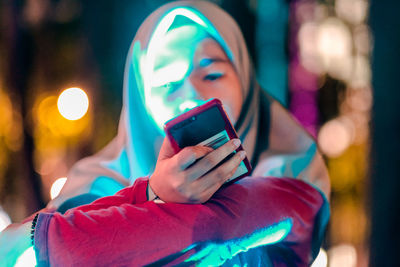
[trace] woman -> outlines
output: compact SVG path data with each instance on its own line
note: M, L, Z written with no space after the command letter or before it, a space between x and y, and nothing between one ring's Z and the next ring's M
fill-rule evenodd
M59 196L47 205L54 210L64 203L63 210L75 205L87 203L99 197L113 194L124 187L133 183L134 179L153 173L163 137L162 124L181 112L186 108L212 97L221 99L238 133L254 169L252 176L294 177L309 183L319 189L329 200L330 186L328 174L322 158L312 138L299 126L279 103L268 96L258 85L243 37L237 25L230 16L211 3L199 1L182 1L164 5L151 14L140 27L131 46L127 59L124 83L124 102L117 137L98 154L82 160L75 165L69 173L67 182ZM163 81L163 70L157 72L158 62L151 62L158 58L168 59L175 58L172 69L192 56L197 42L207 36L209 40L195 55L199 64L201 56L206 57L216 53L226 58L225 62L219 61L204 68L197 68L182 74L170 77ZM194 198L204 202L207 198L199 198L200 192L192 192L187 181L181 181L179 188L173 177L169 178L174 181L163 181L162 186L168 192L160 193L160 198L166 201L190 202ZM189 18L182 22L184 15L174 14L165 17L165 11L176 6L187 6L195 8L200 11L198 19L203 19L206 26L195 28L196 22ZM177 27L180 23L190 23L185 27ZM160 27L155 27L159 19L163 21ZM70 201L64 202L75 196L82 196ZM156 179L152 179L152 183L157 188ZM172 29L161 29L169 24ZM159 29L157 38L152 34ZM177 18L174 23L170 21L173 16ZM202 74L206 81L199 81ZM143 62L148 62L147 67L143 67ZM216 77L226 72L225 77ZM180 90L176 90L175 86L180 86ZM166 89L171 84L172 88ZM173 89L173 94L168 93Z
M329 195L329 183L326 170L312 140L290 117L279 104L269 98L260 90L255 78L243 38L235 22L223 11L211 3L199 1L183 1L166 4L151 14L141 26L132 44L127 60L124 89L125 95L118 136L99 154L81 161L73 169L61 194L49 207L66 209L96 197L111 194L134 179L152 173L150 177L136 179L133 186L123 189L114 196L99 199L91 204L67 210L66 215L42 213L34 221L34 242L39 263L61 265L87 264L92 265L134 265L194 262L207 264L207 260L214 259L213 264L235 263L307 265L316 255L326 223L326 199ZM246 178L215 193L237 168L243 158L240 153L213 171L208 172L240 144L240 140L233 140L215 150L201 146L189 147L174 155L166 138L162 144L162 124L170 118L211 97L217 97L222 101L231 120L234 124L254 169L252 176L261 178ZM157 198L165 202L205 204L187 205L150 201ZM298 178L264 178L270 175ZM21 231L31 225L29 221L20 227ZM213 251L221 251L214 256Z

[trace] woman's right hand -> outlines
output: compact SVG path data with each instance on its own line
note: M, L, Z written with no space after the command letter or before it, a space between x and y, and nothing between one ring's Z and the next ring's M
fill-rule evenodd
M228 179L232 177L240 163L245 157L245 151L240 151L227 161L210 172L208 172L240 146L240 139L235 139L231 140L215 150L205 146L194 146L186 147L176 154L174 152L168 138L165 138L161 147L155 170L151 176L149 181L149 185L152 191L162 200L166 202L185 203L205 203Z

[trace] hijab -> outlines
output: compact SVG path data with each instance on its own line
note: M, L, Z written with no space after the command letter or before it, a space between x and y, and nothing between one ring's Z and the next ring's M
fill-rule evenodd
M117 136L104 148L96 154L78 161L70 170L67 181L58 197L50 202L49 206L57 207L67 199L71 197L89 192L99 196L111 195L123 187L132 184L136 178L149 175L154 169L158 154L164 135L149 111L146 101L146 68L151 57L151 52L156 43L158 36L164 32L180 18L185 17L186 20L199 25L221 45L238 74L244 98L240 115L234 125L255 171L261 154L268 148L269 116L269 98L256 82L254 69L242 34L238 26L232 17L216 5L205 1L188 1L170 2L160 7L147 17L138 30L131 44L125 65L123 105L120 118Z

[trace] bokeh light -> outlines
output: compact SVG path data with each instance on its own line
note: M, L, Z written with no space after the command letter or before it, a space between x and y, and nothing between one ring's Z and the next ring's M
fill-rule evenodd
M369 112L372 106L372 91L370 90L358 89L349 89L347 93L346 99L346 103L349 107L355 111L364 112Z
M319 27L316 39L317 43L317 50L321 59L326 72L330 73L334 77L340 79L346 79L351 73L352 61L352 57L351 55L353 44L349 28L339 19L330 17L318 26Z
M353 245L347 244L341 244L331 248L328 252L329 264L330 267L344 267L342 266L350 267L354 267L356 266L357 256L356 250Z
M359 244L367 234L367 229L370 223L367 216L367 212L363 207L363 201L358 199L349 193L359 190L361 180L357 177L358 181L354 177L359 173L357 166L352 168L347 165L347 170L342 170L342 176L335 176L335 181L332 186L340 197L336 199L335 210L332 210L330 225L336 231L329 234L332 244L339 244L346 243L354 245ZM342 178L344 181L338 181Z
M346 205L351 206L353 205L353 198L358 197L355 193L356 191L359 195L365 185L365 178L367 174L368 160L366 156L368 153L368 145L365 143L361 144L353 144L337 158L329 158L328 163L329 172L331 180L331 185L332 191L336 193L338 196L335 203L335 208L332 212L332 220L334 220L335 212L342 207L338 204L344 196L346 196L344 200ZM344 241L339 233L342 229L339 227L347 227L353 224L353 222L346 221L342 225L342 217L339 221L340 225L331 234L339 239L334 239L338 242ZM355 237L361 228L360 215L356 219L357 226L356 229L351 229L350 233L352 237L351 240L360 239ZM349 218L354 220L354 217Z
M10 97L2 90L0 88L0 137L4 142L5 148L15 152L19 150L23 144L22 135L23 131L22 126L22 118L20 114L14 107ZM2 164L1 162L1 158L5 156L5 152L1 151L1 147L0 146L0 152L4 155L0 156L0 168Z
M69 120L77 120L81 118L85 115L88 110L89 104L89 100L87 95L82 89L78 88L70 88L63 91L58 97L57 106L60 113L63 117Z
M0 232L6 228L10 223L11 225L11 220L6 212L1 208L0 209Z
M63 174L67 173L68 169L66 164L65 161L64 155L48 151L47 155L35 155L35 171L36 171L41 175L45 176L46 175L50 175L55 173L63 173ZM60 177L64 175L54 175Z
M354 44L356 51L360 53L367 54L370 52L371 48L371 36L369 27L365 24L361 24L354 27Z
M364 21L367 15L368 7L368 3L364 0L336 0L335 3L335 10L339 17L353 24L358 24Z
M61 100L54 96L48 96L44 95L39 98L34 108L35 110L35 118L38 122L34 130L37 136L36 140L38 148L53 146L48 144L54 142L54 146L59 147L62 146L65 141L64 137L74 138L78 137L82 140L83 134L90 134L90 120L89 116L85 116L78 120L71 120L64 117L58 110L58 104ZM44 142L42 147L41 141Z
M322 152L326 155L330 157L336 157L340 155L348 148L351 143L354 136L354 130L352 126L351 121L342 118L340 119L336 119L329 121L321 127L320 131L318 135L318 143Z
M351 35L347 27L341 20L332 17L327 19L319 26L317 39L318 49L322 56L324 56L328 59L333 58L342 58L349 55L351 51L352 43Z
M51 200L52 199L54 199L60 192L65 183L66 183L67 179L66 177L61 177L63 178L58 178L52 185L50 191Z
M369 59L365 56L359 54L354 57L353 66L353 72L351 76L350 82L352 87L367 87L371 82L371 72Z
M323 68L321 60L319 55L317 52L317 36L319 27L317 23L313 22L307 22L302 24L298 34L298 38L300 53L301 64L308 70L314 73L318 74L322 72Z

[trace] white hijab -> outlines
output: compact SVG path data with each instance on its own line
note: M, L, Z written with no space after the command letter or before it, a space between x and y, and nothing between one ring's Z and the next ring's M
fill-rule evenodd
M57 207L66 200L74 196L89 192L100 196L111 195L123 187L132 184L136 178L149 175L154 169L159 150L164 136L154 124L143 102L142 91L142 79L134 67L137 62L134 50L146 51L148 44L157 25L164 16L179 7L202 15L202 19L211 25L211 34L224 49L231 60L240 80L244 97L241 113L235 127L252 164L255 168L260 156L267 148L268 144L269 120L269 99L262 91L255 79L255 74L243 36L238 26L231 16L216 5L205 1L179 1L166 4L154 11L141 25L130 47L125 66L124 83L124 97L117 136L104 148L95 155L82 159L73 166L69 173L67 181L59 196L49 203L48 207Z

